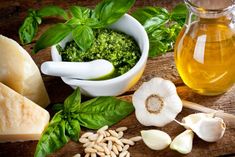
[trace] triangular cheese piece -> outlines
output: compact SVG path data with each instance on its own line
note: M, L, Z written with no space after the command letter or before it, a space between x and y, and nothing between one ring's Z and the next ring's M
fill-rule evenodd
M44 129L47 125L49 121L50 116L48 112L44 109L30 100L16 92L10 88L1 83L0 84L0 143L5 142L11 141L12 142L16 141L37 140L40 138L42 133Z
M49 98L44 85L40 72L37 66L34 62L30 55L28 54L26 50L21 47L17 42L4 36L0 35L0 82L1 82L13 89L17 92L25 96L36 103L45 108L49 103Z

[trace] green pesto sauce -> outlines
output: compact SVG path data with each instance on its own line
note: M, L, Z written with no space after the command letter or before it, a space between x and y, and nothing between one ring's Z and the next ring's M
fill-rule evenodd
M99 59L105 59L109 61L114 65L115 69L114 75L111 77L115 77L123 74L130 70L138 61L141 55L140 50L137 44L133 38L123 33L113 30L109 29L105 28L107 29L98 29L94 30L94 34L95 38L93 45L86 51L82 51L77 45L74 40L67 43L64 49L60 46L58 44L57 48L61 56L63 61L81 62L85 62L94 60Z

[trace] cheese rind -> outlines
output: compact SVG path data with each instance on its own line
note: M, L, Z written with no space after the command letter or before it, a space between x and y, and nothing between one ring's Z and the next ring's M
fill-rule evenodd
M10 142L32 140L38 140L41 136L42 133L44 129L48 124L50 117L49 112L44 109L30 100L16 92L10 88L1 83L0 84L0 143L5 142Z
M17 42L11 39L4 36L0 35L0 82L1 82L13 89L17 92L23 95L41 106L45 108L50 102L49 99L47 92L45 87L39 70L37 66L34 62L30 55L28 54L26 50L21 47Z

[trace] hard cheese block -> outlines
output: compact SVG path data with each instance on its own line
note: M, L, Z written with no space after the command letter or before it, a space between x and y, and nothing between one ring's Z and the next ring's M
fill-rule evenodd
M1 83L0 84L0 142L6 142L10 141L12 142L16 141L37 140L41 137L41 134L47 125L49 121L50 116L48 112L44 109L25 97L19 94L10 88Z
M49 103L49 98L44 85L39 69L25 49L24 49L15 41L4 36L0 35L0 82L1 82L13 89L17 92L25 96L36 103L43 107L46 107Z

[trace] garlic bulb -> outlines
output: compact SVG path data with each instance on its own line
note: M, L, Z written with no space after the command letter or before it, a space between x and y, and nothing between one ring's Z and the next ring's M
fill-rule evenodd
M157 150L161 150L165 148L171 143L171 139L169 135L166 133L162 131L158 130L142 130L141 133L142 138L144 142L150 149Z
M135 112L137 120L142 124L146 126L156 126L161 127L173 121L179 112L181 112L182 108L182 104L181 100L177 94L176 88L175 86L171 81L162 79L163 78L154 78L147 82L143 83L140 87L134 94L132 98L132 101L135 108Z
M184 118L183 119L182 121L186 128L189 128L193 130L197 135L197 136L205 141L210 142L214 142L222 138L224 134L226 127L225 123L224 123L223 119L217 117L213 117L213 114L200 113L196 113L188 116Z
M179 152L183 154L187 154L191 152L193 143L193 139L194 135L193 131L189 129L190 130L187 130L175 137L170 145L170 148Z

